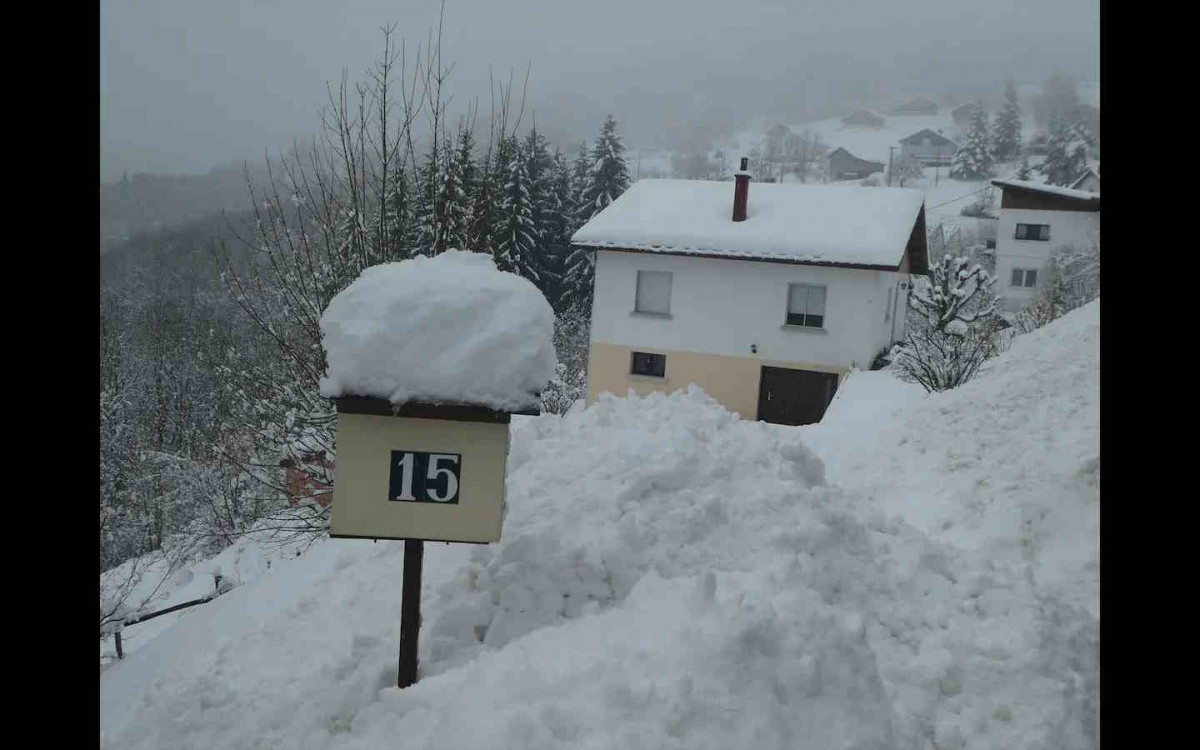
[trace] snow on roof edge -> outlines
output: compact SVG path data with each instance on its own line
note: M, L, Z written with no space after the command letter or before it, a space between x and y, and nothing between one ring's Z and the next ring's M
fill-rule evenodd
M1020 190L1026 190L1056 195L1063 197L1089 201L1100 201L1100 193L1094 193L1081 190L1025 181L1009 179L992 179L991 184L1002 188L1009 187Z

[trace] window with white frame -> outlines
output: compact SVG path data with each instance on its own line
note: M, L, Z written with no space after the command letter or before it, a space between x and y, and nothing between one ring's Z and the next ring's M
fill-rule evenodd
M1050 237L1050 225L1042 224L1033 224L1017 223L1015 233L1015 239L1021 240L1040 241L1049 241Z
M801 284L788 284L788 297L786 323L788 325L817 328L822 328L825 316L826 289L824 285Z
M1025 269L1013 268L1010 284L1012 287L1029 288L1035 288L1037 280L1037 269Z
M637 273L635 303L635 312L663 315L668 315L670 311L670 304L672 280L672 272L648 271L639 270Z

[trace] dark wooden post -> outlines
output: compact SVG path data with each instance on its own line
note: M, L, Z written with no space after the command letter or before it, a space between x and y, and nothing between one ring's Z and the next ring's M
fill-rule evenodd
M418 678L418 641L420 625L420 608L421 582L424 544L423 540L407 539L404 542L401 625L397 686L402 689L414 684Z
M118 658L123 660L124 656L123 654L122 637L121 631L119 629L114 632L116 652Z

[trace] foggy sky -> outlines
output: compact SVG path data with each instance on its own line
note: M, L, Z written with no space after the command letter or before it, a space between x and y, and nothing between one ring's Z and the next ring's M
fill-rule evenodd
M649 148L673 143L707 123L729 120L738 124L752 116L800 118L827 108L865 85L894 95L1002 85L1006 77L1037 84L1055 69L1087 82L1099 80L1099 0L721 0L447 0L443 60L454 61L452 116L477 95L486 107L489 63L497 76L521 78L530 63L529 102L539 126L561 145L594 135L608 112L617 116L629 145ZM205 173L215 164L259 158L315 131L327 81L336 80L344 67L357 78L381 50L381 25L395 21L398 34L415 46L437 22L439 0L100 0L100 178L118 179L122 172Z

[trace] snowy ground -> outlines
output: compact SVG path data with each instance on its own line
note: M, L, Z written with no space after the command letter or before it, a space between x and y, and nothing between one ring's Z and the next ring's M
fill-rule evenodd
M504 538L497 546L426 545L421 683L395 690L402 544L330 539L185 615L100 675L102 748L375 748L380 746L474 748L1098 748L1099 302L1024 337L975 381L951 393L928 396L879 371L855 373L819 425L794 429L738 420L699 392L602 401L583 412L521 420L514 428Z

